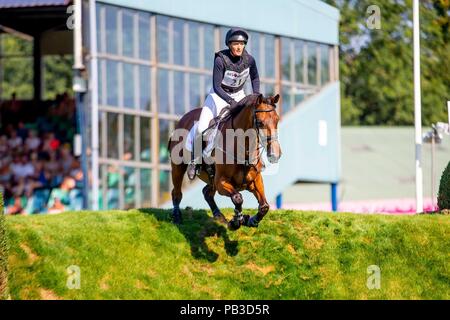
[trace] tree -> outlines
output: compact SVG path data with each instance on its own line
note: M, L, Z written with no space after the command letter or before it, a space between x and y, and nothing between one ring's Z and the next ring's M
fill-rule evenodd
M401 1L383 0L327 0L326 2L338 8L341 12L340 31L340 65L342 88L342 122L346 125L410 125L414 124L413 99L412 0ZM422 101L423 124L428 125L433 122L445 121L446 117L445 101L449 100L450 76L448 53L449 52L450 0L423 0L421 4L421 33ZM366 23L369 16L366 12L370 5L377 5L381 11L381 29L370 29Z

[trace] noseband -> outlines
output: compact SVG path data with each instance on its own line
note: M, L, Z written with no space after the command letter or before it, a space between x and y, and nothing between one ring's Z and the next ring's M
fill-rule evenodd
M272 112L276 110L276 105L272 104L269 105L273 108L259 110L257 109L253 109L253 128L257 130L258 136L262 141L263 142L270 143L279 141L278 140L278 135L276 134L269 136L261 136L260 131L259 132L261 122L256 118L256 114L259 113L263 113L261 112L267 113Z

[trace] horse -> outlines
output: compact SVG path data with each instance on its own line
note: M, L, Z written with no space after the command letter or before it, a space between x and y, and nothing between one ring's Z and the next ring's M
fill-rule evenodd
M277 163L282 154L277 134L279 117L275 107L279 99L279 95L265 97L261 94L252 94L241 100L238 105L225 119L219 120L218 130L225 146L232 144L233 148L225 150L216 146L212 154L215 163L210 166L203 161L200 173L196 175L207 184L203 189L203 195L213 214L213 218L220 223L227 224L230 230L237 230L242 225L250 227L257 227L269 210L269 205L266 199L262 175L263 163L261 157L264 148L270 163ZM179 207L182 197L182 183L184 175L187 169L187 165L190 152L186 149L183 141L183 147L178 147L176 152L175 147L179 142L171 135L168 145L171 161L173 189L171 193L173 206L172 215L172 221L176 224L182 223L182 213ZM214 197L216 192L223 196L230 197L235 207L233 218L228 222L217 206ZM240 191L251 191L258 201L258 213L251 217L242 213L243 197ZM183 116L176 126L175 130L180 129L187 133L200 117L201 107L190 111ZM244 132L253 130L255 134L248 137L239 152L238 136L229 137L226 132L231 129L233 133L240 129ZM181 163L173 161L174 155L185 158ZM245 155L240 159L235 155L240 153ZM250 150L250 145L257 146L254 150Z

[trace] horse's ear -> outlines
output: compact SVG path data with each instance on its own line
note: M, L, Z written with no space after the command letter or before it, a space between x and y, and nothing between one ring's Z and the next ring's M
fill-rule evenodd
M280 96L279 94L278 94L274 96L273 99L273 104L274 104L278 103Z
M258 94L257 98L256 99L256 105L258 105L262 104L263 100L263 96L262 94Z

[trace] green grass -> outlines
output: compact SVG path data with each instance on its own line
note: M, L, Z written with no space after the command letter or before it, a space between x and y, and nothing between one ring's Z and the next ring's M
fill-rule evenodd
M233 233L210 219L210 212L202 211L185 212L183 225L176 226L169 222L169 211L148 209L144 210L93 212L70 212L57 215L23 216L7 217L7 224L10 246L9 263L10 267L9 284L12 299L35 299L52 298L75 299L450 299L450 216L437 215L397 216L338 214L315 212L271 211L258 229L243 228ZM72 265L80 266L81 273L81 289L68 289L67 284L67 267ZM381 288L369 290L366 285L369 275L366 268L371 265L378 265L381 270ZM233 211L225 210L226 217L231 217Z

